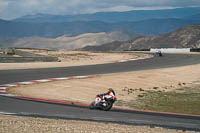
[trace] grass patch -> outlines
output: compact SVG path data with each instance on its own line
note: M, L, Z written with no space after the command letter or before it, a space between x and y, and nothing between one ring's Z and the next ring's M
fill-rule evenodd
M149 110L156 111L169 112L180 113L189 114L200 115L200 91L199 89L195 91L194 89L188 89L183 92L178 92L172 91L174 92L153 91L148 91L142 94L138 95L136 101L127 101L129 102L123 101L119 101L119 103L116 103L116 105L121 106L127 106L131 108Z
M170 112L180 113L195 114L199 114L200 116L200 93L190 93L186 92L182 93L170 92L147 92L145 97L141 98L141 97L138 98L138 102L143 104L139 104L139 107L142 109L153 110L157 111Z

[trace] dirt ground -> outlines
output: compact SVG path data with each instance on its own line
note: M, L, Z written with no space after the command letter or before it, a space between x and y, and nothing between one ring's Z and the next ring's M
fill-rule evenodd
M12 116L4 115L0 115L0 133L51 133L134 133L178 133L196 133L193 131L186 131L170 129L161 128L157 127L141 126L121 125L119 124L101 123L84 121L64 120L49 119L43 118L24 117Z
M194 65L192 66L188 66L173 68L150 70L123 73L100 75L95 78L84 79L66 80L50 82L30 85L23 85L18 87L10 88L9 92L16 95L32 97L39 98L43 98L61 100L78 101L82 103L89 103L94 100L95 95L97 94L106 92L108 88L112 88L115 90L118 100L128 101L135 100L137 96L147 90L162 91L171 91L181 87L191 86L193 84L200 84L200 65Z
M0 70L19 69L27 69L40 68L59 67L76 66L87 65L102 64L107 63L111 63L115 61L120 60L132 59L137 58L142 56L146 56L146 55L138 53L100 53L96 52L78 51L55 51L37 50L29 50L19 49L21 50L34 53L36 54L45 55L56 57L58 57L60 61L61 62L42 62L24 63L0 63Z

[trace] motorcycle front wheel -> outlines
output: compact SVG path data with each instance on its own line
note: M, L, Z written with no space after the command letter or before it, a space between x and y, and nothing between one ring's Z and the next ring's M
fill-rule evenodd
M102 107L104 108L101 108L105 111L107 111L111 110L111 109L113 105L113 104L114 103L110 102L105 103L108 105Z

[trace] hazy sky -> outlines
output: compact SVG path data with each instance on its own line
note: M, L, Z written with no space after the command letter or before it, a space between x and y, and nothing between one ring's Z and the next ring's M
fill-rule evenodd
M93 13L103 11L120 11L137 10L141 9L146 10L151 9L149 10L162 9L170 9L180 7L188 7L199 6L200 8L200 0L0 0L0 18L5 19L11 19L25 15L30 14L42 13L53 14L74 14Z

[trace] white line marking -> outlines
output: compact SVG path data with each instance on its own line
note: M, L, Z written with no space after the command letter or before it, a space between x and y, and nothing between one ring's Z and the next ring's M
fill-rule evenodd
M0 94L0 96L4 96L11 97L15 97L15 95L9 94Z
M13 115L18 113L16 113L4 112L0 112L0 114L9 115Z

